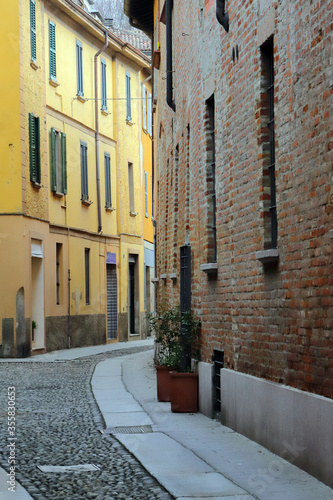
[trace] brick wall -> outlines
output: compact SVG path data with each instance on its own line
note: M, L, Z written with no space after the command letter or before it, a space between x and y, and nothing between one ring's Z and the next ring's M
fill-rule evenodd
M179 303L179 247L190 241L192 252L192 307L202 321L202 361L209 361L214 349L224 349L226 367L333 398L333 255L330 231L333 227L332 159L332 96L333 92L332 9L330 0L314 1L227 1L230 21L229 34L216 21L214 2L174 0L173 25L173 82L176 113L166 106L165 25L160 29L161 59L158 86L158 141L159 199L157 221L157 275L168 275L158 284L158 303ZM261 46L273 35L274 59L275 169L278 230L278 261L264 264L255 253L267 249L267 182L264 115L266 103L263 94L263 71ZM207 170L208 156L206 102L213 94L215 102L216 203L217 235L217 275L203 272L199 266L209 262L210 230L208 226L211 208ZM176 271L177 280L169 278Z

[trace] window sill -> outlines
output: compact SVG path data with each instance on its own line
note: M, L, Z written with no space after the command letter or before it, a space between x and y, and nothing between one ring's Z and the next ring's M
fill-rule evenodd
M130 126L133 126L134 124L135 123L131 121L133 120L126 119L126 124Z
M263 264L276 262L279 260L279 256L278 249L269 249L261 251L256 252L255 254L255 258L263 263Z
M115 208L111 206L112 207L105 207L106 212L111 212L115 211Z
M108 116L112 113L106 109L101 109L101 114L105 116Z
M145 218L149 219L147 218L149 218L149 214L147 213L145 213Z
M65 195L63 193L52 191L53 196L57 198L61 198Z
M200 270L208 274L209 275L216 275L218 269L217 262L211 262L209 263L208 263L200 265Z
M154 284L158 284L159 282L159 278L156 277L156 278L151 279L151 282Z
M86 206L90 206L93 202L91 200L87 199L88 200L82 199L81 200L81 204Z
M333 230L330 230L330 238L332 238L333 240Z
M41 184L34 181L31 181L32 184L34 188L39 190L39 188L40 190L42 186Z
M83 95L77 95L77 100L82 103L83 103L87 102L88 98L87 100Z
M55 80L51 78L49 80L49 84L54 87L56 88L61 84L59 83Z
M39 67L35 61L31 60L30 62L30 66L35 70L38 70L39 68Z
M172 281L176 281L177 279L177 274L175 273L171 273L169 276L169 277Z
M166 280L167 278L167 274L161 274L160 277L161 280Z
M139 214L138 213L130 211L129 214L131 217L135 217Z

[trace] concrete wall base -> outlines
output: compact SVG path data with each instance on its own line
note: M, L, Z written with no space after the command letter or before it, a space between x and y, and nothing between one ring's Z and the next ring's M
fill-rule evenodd
M213 397L213 365L209 363L203 362L198 362L199 386L199 411L203 414L210 418L214 418Z
M47 317L45 320L46 334L46 351L65 349L70 346L71 348L105 344L106 342L106 319L105 315L99 314L97 315L71 315L69 321L70 339L70 343L69 345L68 332L68 316Z
M227 426L255 441L314 476L329 486L333 488L333 449L332 445L333 433L332 421L333 413L333 400L278 384L259 378L226 369L221 369L221 379L222 423Z

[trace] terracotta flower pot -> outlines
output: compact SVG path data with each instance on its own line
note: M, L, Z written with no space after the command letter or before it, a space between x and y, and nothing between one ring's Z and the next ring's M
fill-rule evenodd
M198 411L198 373L186 373L170 372L170 385L171 407L172 412L188 412L190 413Z
M167 366L160 365L156 365L157 383L157 397L158 401L163 402L170 402L170 377L169 375L171 368Z

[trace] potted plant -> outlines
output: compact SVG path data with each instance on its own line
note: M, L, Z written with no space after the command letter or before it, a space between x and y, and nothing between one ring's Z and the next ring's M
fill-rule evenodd
M35 340L35 331L38 327L37 322L33 320L32 321L32 342L36 341Z
M180 325L181 317L179 307L175 307L170 309L162 309L155 314L153 313L148 314L148 318L150 327L150 331L155 333L155 365L157 376L157 395L158 401L165 402L170 402L170 383L169 372L177 367L180 363L180 355L181 351L179 339L180 335Z
M179 329L179 338L180 354L178 358L178 364L175 371L170 372L170 390L171 410L174 412L194 412L198 411L198 374L192 370L192 359L195 354L195 347L200 335L200 322L194 316L191 310L181 313Z

